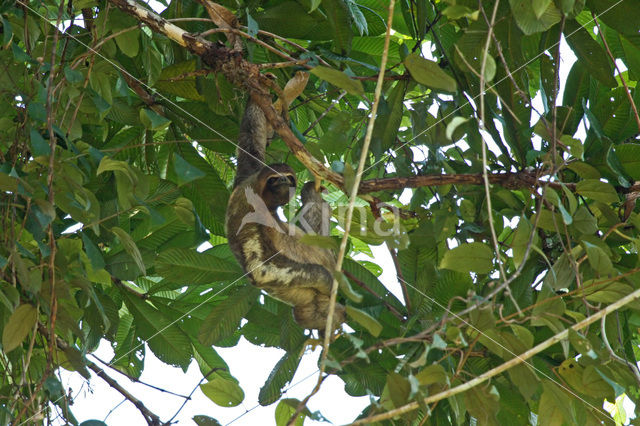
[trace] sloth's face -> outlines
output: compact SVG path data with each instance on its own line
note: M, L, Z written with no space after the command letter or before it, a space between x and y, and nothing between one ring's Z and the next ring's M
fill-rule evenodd
M295 191L295 177L289 174L279 174L268 178L265 187L265 193L263 194L263 198L267 204L267 208L274 209L287 203L290 199Z

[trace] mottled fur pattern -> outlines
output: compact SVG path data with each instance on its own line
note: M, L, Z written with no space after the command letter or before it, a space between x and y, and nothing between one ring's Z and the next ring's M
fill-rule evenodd
M304 234L302 229L279 220L276 211L278 207L287 203L292 192L282 190L295 187L295 173L288 165L280 164L265 166L257 160L264 160L268 127L262 111L249 100L241 126L239 141L238 169L233 192L229 200L226 221L227 236L232 251L249 277L252 283L274 297L293 306L293 312L296 322L305 328L324 330L328 312L329 298L333 280L332 273L335 267L335 256L330 250L301 243L300 239ZM304 199L318 204L309 210L318 213L326 202L315 192L306 194ZM344 306L337 303L333 322L337 328L344 320ZM266 208L257 208L246 198L252 191L262 199ZM310 218L319 232L325 227L328 235L328 223L322 225L312 212ZM252 220L243 222L247 214L252 214ZM323 219L328 221L330 216L326 214ZM259 217L266 214L270 217ZM247 152L256 157L250 157Z
M316 191L315 186L315 182L308 182L303 185L300 193L302 202L304 206L301 213L302 218L315 234L323 236L329 236L329 219L331 216L331 206L322 197L321 192L327 190L321 187L321 191Z

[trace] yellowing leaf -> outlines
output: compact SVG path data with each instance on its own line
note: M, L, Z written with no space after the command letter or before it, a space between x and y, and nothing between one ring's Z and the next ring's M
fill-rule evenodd
M377 320L367 313L361 310L348 305L347 304L346 309L347 315L354 320L359 324L367 329L372 336L377 337L382 332L383 326Z
M241 387L234 381L218 377L216 378L204 384L200 385L200 388L204 394L216 404L223 407L234 407L240 404L244 398L244 393Z
M7 353L18 347L24 339L33 328L37 319L37 310L33 305L27 304L23 304L16 309L9 318L4 328L2 338L3 351Z
M437 91L454 92L456 91L457 87L455 80L442 70L436 62L425 59L415 53L412 53L405 58L404 63L406 67L415 81Z
M353 95L362 96L364 93L364 89L360 81L353 79L343 72L323 66L318 66L309 71L313 74L322 79L327 81L335 86L343 89Z

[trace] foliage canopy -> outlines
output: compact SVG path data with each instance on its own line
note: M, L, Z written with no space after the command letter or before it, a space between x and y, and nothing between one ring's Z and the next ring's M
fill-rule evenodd
M639 353L640 215L635 201L640 194L640 120L636 106L640 104L640 10L633 0L396 0L383 89L344 270L351 288L340 296L349 307L351 331L331 343L327 366L351 395L371 395L373 403L361 414L400 424L465 424L470 416L486 424L589 424L612 423L601 402L625 395L636 403L640 395ZM178 41L165 25L145 24L122 0L1 1L0 148L0 371L0 423L40 420L58 410L70 424L77 423L55 372L59 366L87 377L101 370L86 357L105 338L116 352L110 366L139 378L147 349L165 363L185 369L195 358L203 375L202 392L222 407L238 405L245 395L213 346L234 347L239 339L287 351L260 390L260 404L278 403L277 424L286 424L299 401L281 398L302 357L308 336L293 320L289 307L249 285L225 242L224 215L234 171L235 142L246 94L256 83L240 64L255 64L274 75L280 88L299 70L310 71L309 84L289 109L291 135L273 141L268 150L268 162L288 162L303 181L309 179L309 153L322 164L318 174L330 182L328 199L334 206L343 205L360 153L383 51L388 3L380 0L171 1L163 4L160 16L230 55L211 58ZM378 279L383 265L352 259L381 243L389 246L403 295L390 294ZM488 379L462 392L425 403L425 399L483 376ZM483 375L544 342L551 342L493 377ZM342 234L344 216L336 212L332 234L337 240ZM142 408L149 425L167 421ZM218 9L222 17L213 24L204 5ZM299 417L322 417L305 409ZM296 137L302 149L290 151ZM197 423L214 422L200 415Z

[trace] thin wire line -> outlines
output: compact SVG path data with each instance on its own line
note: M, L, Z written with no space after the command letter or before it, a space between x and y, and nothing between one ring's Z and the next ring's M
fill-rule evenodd
M111 366L116 362L142 347L152 339L190 314L230 287L250 274L255 270L261 267L281 252L278 252L273 255L254 268L216 292L200 303L152 335L142 343L134 347L116 359L109 362L106 366ZM42 412L42 409L18 425L21 426ZM54 404L61 400L65 396L63 396L52 402Z
M422 295L430 300L451 315L473 329L480 334L484 336L508 352L516 358L517 358L554 383L564 389L576 398L592 408L604 414L610 419L610 414L605 412L601 409L593 405L578 395L569 388L560 383L543 371L536 367L527 360L522 358L518 355L491 337L483 332L460 316L449 309L440 303L435 299L429 296L405 280L401 277L397 276L398 280L407 285Z
M129 73L123 68L71 34L62 31L46 18L28 5L19 0L17 2L54 27L56 31L66 35L96 54L121 72L125 72L139 83L207 128L240 149L244 150L228 138L153 88ZM196 306L145 340L146 343L179 321L246 276L280 253L278 252L258 266L224 287ZM515 357L519 356L456 314L403 279L399 277L397 278L454 316L510 353ZM568 388L559 383L542 371L538 369L527 361L523 359L524 363L530 366L544 376L573 395L584 403L607 416L609 415L583 399ZM395 152L402 148L438 124L471 102L467 101L462 105L396 149L391 151ZM146 344L142 343L108 364L111 365ZM511 73L516 73L545 53L543 51ZM624 0L620 0L588 22L600 17L622 2ZM494 88L509 77L504 77L486 90ZM287 390L315 375L315 371L306 378L291 386ZM20 426L24 424L42 412L42 410L22 422ZM367 171L383 160L379 160L364 171ZM264 162L247 152L252 157L268 167ZM565 37L565 40L580 30L578 29ZM557 46L558 42L549 47L551 48ZM57 403L63 396L52 402Z
M233 145L238 149L244 152L273 171L276 172L271 166L266 163L241 147L226 136L192 114L160 92L131 74L123 67L103 55L97 50L87 44L75 36L56 27L57 26L46 18L46 17L35 10L21 0L17 0L17 3L23 6L48 23L55 28L55 30L71 38L88 49L90 51L106 61L119 71L128 75L134 80L143 86L155 96L158 96L190 117L208 129Z
M397 148L391 150L395 155L395 153L442 122L468 105L470 105L470 100L466 100L458 107L412 138ZM560 42L560 41L553 44L519 67L518 67L509 74L512 76L520 71L543 55L546 50L556 47ZM624 0L618 0L617 2L605 10L599 15L595 16L585 23L590 23L608 12L619 4ZM510 75L507 75L492 85L486 88L483 92L483 94L490 90L494 89L499 84L508 79ZM366 172L378 164L384 161L388 161L388 155L386 158L376 161L362 173ZM564 37L565 41L583 28L582 24L580 27ZM479 98L482 94L478 94L470 99L474 101Z

